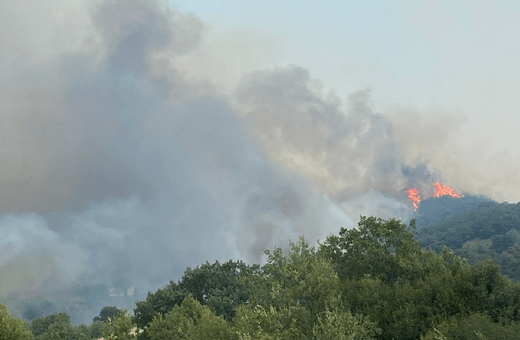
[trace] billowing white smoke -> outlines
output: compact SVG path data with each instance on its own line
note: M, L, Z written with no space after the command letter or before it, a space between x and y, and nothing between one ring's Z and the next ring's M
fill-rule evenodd
M293 67L268 70L246 75L233 96L217 95L211 84L190 81L175 66L176 57L189 55L197 47L205 26L195 16L182 14L153 0L125 0L49 2L31 1L4 3L0 19L0 80L1 120L0 163L0 294L14 305L22 294L39 302L46 300L38 293L86 288L80 295L84 305L68 312L82 310L76 321L89 321L106 300L94 296L95 287L134 287L143 294L179 277L186 266L230 258L260 262L265 249L284 245L302 235L313 241L346 226L353 227L360 213L404 217L411 213L403 188L431 178L427 167L405 161L390 120L374 112L367 90L352 94L344 111L338 98L322 95L303 68ZM57 311L63 306L51 303L47 311Z

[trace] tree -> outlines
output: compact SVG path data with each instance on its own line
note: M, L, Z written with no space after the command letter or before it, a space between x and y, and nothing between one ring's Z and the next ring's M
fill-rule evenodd
M495 235L493 238L484 240L480 239L475 239L464 243L461 249L454 250L455 252L468 260L472 264L488 259L491 259L500 265L500 272L513 280L520 281L520 237L518 231L512 229L504 235Z
M340 304L340 290L338 277L329 261L317 255L315 249L310 247L308 243L304 238L300 238L299 243L290 243L290 253L285 257L280 247L272 251L266 251L267 259L266 265L249 279L251 292L251 305L259 304L267 308L271 306L277 307L299 306L303 307L309 312L311 320L305 321L306 327L316 322L318 314L327 310L337 308Z
M147 298L143 301L137 301L134 311L134 317L137 327L141 328L145 328L156 316L165 315L173 308L178 305L184 300L186 293L184 290L180 289L178 284L171 280L169 284L153 293L148 293Z
M103 333L103 340L135 340L136 338L135 326L132 322L131 318L126 311L123 311L118 314L116 318L108 320L104 328Z
M272 306L268 307L248 305L238 307L236 316L233 320L233 330L240 340L254 340L259 339L266 340L289 339L300 340L309 339L313 328L313 324L305 324L309 317L308 311L301 306L296 305L280 307L276 308Z
M107 322L116 318L120 315L126 311L124 309L120 309L114 306L106 306L101 309L99 316L94 317L93 322L99 321L103 322Z
M381 331L375 324L369 322L360 316L352 316L349 311L339 311L328 311L322 314L319 319L319 322L315 325L313 333L316 340L363 340L374 339Z
M351 315L347 305L342 303L340 286L338 277L330 261L318 255L305 239L301 238L298 243L290 243L290 254L284 255L281 249L277 248L271 252L266 250L267 264L247 278L251 285L250 302L237 308L237 314L233 321L235 331L240 335L240 339L372 339L373 335L378 334L379 330L376 325L360 317Z
M55 313L50 315L34 319L31 323L30 328L35 337L35 340L85 340L93 338L99 338L101 335L99 331L98 322L93 323L91 326L81 325L77 326L73 326L70 321L70 316L65 313Z
M90 338L94 339L98 339L102 337L103 333L103 330L105 326L105 323L100 321L95 321L88 327L89 329Z
M384 220L380 218L362 216L358 225L358 229L349 229L341 228L338 236L329 236L320 248L320 254L324 257L331 260L340 278L355 278L359 279L367 275L380 279L387 283L395 282L398 278L413 277L417 274L409 271L414 266L410 264L414 262L421 249L414 239L415 224L413 219L408 227L396 219Z
M487 339L491 340L511 340L518 339L520 332L520 323L494 323L487 314L483 314L475 313L468 316L462 317L457 317L443 322L435 327L424 335L420 340L435 340L439 339L446 340L483 340Z
M145 300L137 302L134 311L134 319L138 327L143 328L152 321L155 316L160 315L165 315L176 306L180 305L185 298L190 295L202 305L206 305L218 315L222 315L225 319L229 321L234 317L236 307L241 304L247 301L249 297L243 281L241 279L248 275L256 266L251 267L240 261L236 262L230 260L222 265L218 261L213 264L207 263L194 269L187 268L179 282L172 281L166 286L153 293L149 293Z
M56 313L46 316L39 317L31 321L30 328L31 331L36 338L45 333L52 324L60 324L71 325L70 320L70 316L65 313Z
M200 339L215 340L233 339L233 334L227 322L221 317L217 316L211 311L209 307L202 305L189 294L180 305L175 307L168 313L164 316L156 316L144 333L146 339L153 340L168 340L173 339L196 340Z
M0 303L0 340L32 340L33 336L31 332L28 328L26 323L19 319L12 317L8 311L6 306Z
M223 339L242 340L307 339L318 340L341 339L415 340L423 336L448 338L444 324L445 320L462 320L473 315L485 315L493 330L496 325L508 326L508 330L517 330L514 325L520 322L520 284L512 282L500 274L498 266L490 262L483 262L472 265L445 246L439 253L421 248L414 239L414 222L408 226L395 219L388 220L372 217L361 217L359 229L341 230L338 236L329 236L316 252L303 237L296 243L291 243L287 255L279 248L266 252L267 262L262 266L243 266L234 262L209 264L187 270L178 283L173 282L147 297L146 301L139 302L136 309L136 318L145 330L139 338L149 340L184 339ZM494 339L486 329L474 328L473 334L480 339ZM516 244L501 252L505 254L516 248Z
M519 316L520 302L520 287L507 280L500 274L497 265L487 262L472 266L465 260L446 247L438 254L431 250L421 249L413 238L413 221L409 228L397 220L384 220L372 217L366 218L362 217L359 224L359 230L350 230L342 229L339 236L329 236L318 252L323 258L330 259L341 280L343 304L350 306L352 313L363 315L383 329L378 339L416 339L442 321L455 317L462 317L472 313L487 313L496 323L500 320L516 321Z
M35 340L87 340L91 338L84 328L83 330L79 327L73 327L70 323L60 322L53 322L47 329L44 333L39 335Z
M430 247L438 251L445 245L455 250L461 248L465 242L478 239L486 240L495 238L495 242L494 247L497 252L503 251L510 245L512 240L509 237L503 238L510 230L520 230L520 203L512 204L492 202L478 204L475 208L463 212L459 209L454 209L457 213L450 216L446 217L446 209L439 210L430 212L430 215L436 216L435 223L425 222L425 214L420 212L419 219L422 228L418 230L417 238L422 247ZM463 198L461 199L451 199L450 207L461 203L470 198ZM444 198L438 198L431 203L439 201ZM429 216L426 220L430 220Z

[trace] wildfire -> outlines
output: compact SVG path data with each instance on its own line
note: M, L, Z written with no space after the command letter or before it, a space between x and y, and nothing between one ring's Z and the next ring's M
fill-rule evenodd
M443 196L448 195L459 198L463 196L462 195L448 186L444 185L437 181L435 183L434 181L435 191L435 197L439 197Z
M406 191L406 192L408 195L408 196L412 202L412 204L414 208L414 210L417 210L419 206L421 200L420 195L417 189L415 188L411 188Z
M437 181L433 183L435 189L434 197L439 197L447 195L458 198L462 197L463 195L446 185L441 184L441 183ZM412 203L414 210L417 210L419 206L421 201L421 197L417 188L411 188L405 191L408 195L408 196Z

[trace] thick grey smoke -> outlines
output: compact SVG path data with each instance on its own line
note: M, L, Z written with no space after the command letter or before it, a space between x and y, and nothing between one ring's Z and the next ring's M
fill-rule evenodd
M316 83L312 81L307 70L299 67L290 67L253 73L246 76L237 91L238 106L245 116L250 132L261 140L269 157L285 168L302 174L323 194L349 209L360 204L370 207L371 212L389 216L406 216L405 194L403 188L430 184L433 176L429 168L418 159L408 165L406 159L407 148L399 145L392 120L376 112L371 102L370 91L364 90L351 94L346 103L346 108L341 107L341 101L333 95L323 96ZM363 213L369 212L363 207Z
M76 322L88 322L104 304L130 304L132 299L179 277L185 267L208 261L233 259L260 262L265 249L284 245L302 235L313 241L346 226L353 227L360 214L377 214L384 217L405 217L412 212L403 189L429 182L433 175L423 159L408 159L390 120L374 110L368 90L355 93L348 98L345 109L338 97L323 96L304 68L292 67L261 71L245 76L233 96L217 95L210 84L190 81L175 66L175 59L196 49L205 29L203 23L193 15L180 13L157 1L141 0L71 1L50 1L44 6L35 1L5 3L0 18L1 181L0 189L0 295L19 314L29 318L45 312L69 311ZM134 286L137 294L116 301L118 295L130 295Z

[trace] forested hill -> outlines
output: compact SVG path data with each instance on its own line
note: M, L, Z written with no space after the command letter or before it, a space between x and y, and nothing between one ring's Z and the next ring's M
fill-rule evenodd
M486 259L492 259L500 264L501 272L513 279L520 280L520 204L499 203L485 198L472 196L457 198L445 196L440 198L429 199L422 203L417 213L417 222L418 228L416 239L422 247L429 248L440 251L443 246L447 246L466 259L471 263Z
M468 195L461 198L457 198L446 195L438 198L433 197L422 201L415 215L417 229L421 229L427 227L433 227L448 218L475 211L492 207L496 207L499 203L483 196L476 196Z

